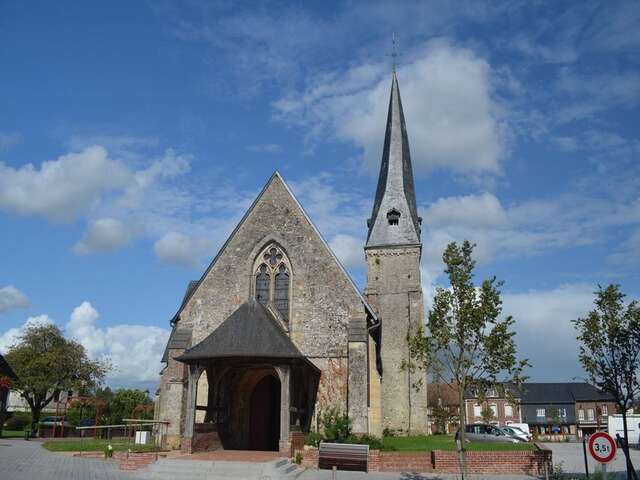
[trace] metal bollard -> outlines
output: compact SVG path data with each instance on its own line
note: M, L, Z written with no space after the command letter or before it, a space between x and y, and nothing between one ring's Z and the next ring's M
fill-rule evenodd
M334 466L332 468L332 480L336 480L337 478L337 468L338 467Z

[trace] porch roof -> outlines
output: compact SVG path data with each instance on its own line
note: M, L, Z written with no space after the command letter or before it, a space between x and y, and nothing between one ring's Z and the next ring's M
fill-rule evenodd
M221 358L229 358L300 359L304 360L315 368L294 344L267 308L252 298L243 304L227 318L224 322L202 341L184 352L177 360L186 363L197 363L202 360Z

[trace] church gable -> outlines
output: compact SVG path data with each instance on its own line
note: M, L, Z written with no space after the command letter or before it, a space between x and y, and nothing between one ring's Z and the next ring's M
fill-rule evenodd
M346 356L348 323L350 318L366 318L368 305L289 189L277 171L270 179L211 264L178 313L180 326L192 328L194 344L198 343L218 327L229 315L250 298L254 297L271 312L304 355L312 357Z

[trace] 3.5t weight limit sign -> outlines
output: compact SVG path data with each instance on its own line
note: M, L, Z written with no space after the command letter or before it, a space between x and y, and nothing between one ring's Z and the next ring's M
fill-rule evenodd
M598 432L591 435L588 442L588 448L591 455L595 460L601 463L608 463L614 459L617 451L616 443L612 437L606 433L602 432Z

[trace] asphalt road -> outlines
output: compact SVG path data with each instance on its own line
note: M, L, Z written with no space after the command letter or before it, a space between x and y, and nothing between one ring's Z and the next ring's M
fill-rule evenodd
M582 443L545 443L544 446L553 451L553 461L554 465L561 465L564 472L568 473L585 474L585 469ZM626 472L626 466L624 454L621 449L618 449L616 457L607 467L607 472ZM633 465L637 472L640 470L640 450L630 450ZM587 452L589 472L592 473L601 467Z

